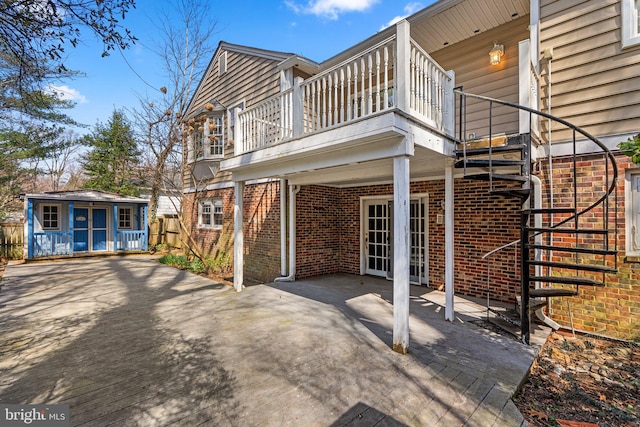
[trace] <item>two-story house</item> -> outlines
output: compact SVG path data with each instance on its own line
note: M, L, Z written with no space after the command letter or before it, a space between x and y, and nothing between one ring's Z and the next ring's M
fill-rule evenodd
M322 63L294 55L221 42L184 116L189 174L185 188L185 215L192 220L192 238L212 257L233 259L235 289L242 290L244 280L290 280L335 272L388 277L394 290L394 350L405 353L409 345L409 287L412 283L446 290L445 318L454 320L453 292L523 303L522 335L528 341L530 312L546 305L542 320L567 324L570 315L578 329L630 338L638 325L640 293L636 240L640 173L615 146L638 131L640 82L638 5L632 0L553 1L549 0L441 0Z

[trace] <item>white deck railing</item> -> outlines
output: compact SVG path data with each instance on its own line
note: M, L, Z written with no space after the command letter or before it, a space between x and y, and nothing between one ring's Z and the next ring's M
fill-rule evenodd
M247 152L267 146L274 145L293 136L293 130L292 99L293 89L290 89L271 97L239 113L238 115L240 139L240 146L243 152Z
M303 100L304 116L303 134L309 133L337 126L393 107L393 98L395 58L395 35L365 51L303 82L300 88Z
M399 109L441 132L452 135L454 124L453 72L447 72L408 36L408 26L392 36L364 51L306 80L296 79L292 88L284 91L238 113L239 124L236 128L236 155L277 144L286 140L337 127L393 109Z
M430 125L442 132L447 131L447 118L453 117L453 77L425 52L415 41L411 40L410 61L410 92L409 107L412 114L419 117Z

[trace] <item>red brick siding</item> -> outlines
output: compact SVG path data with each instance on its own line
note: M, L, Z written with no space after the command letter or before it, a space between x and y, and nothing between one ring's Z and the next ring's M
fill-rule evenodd
M636 167L626 156L619 154L615 157L618 163L617 202L618 234L617 242L611 234L609 241L611 249L617 243L617 263L618 273L605 275L606 287L581 287L577 296L552 299L551 314L554 320L567 327L573 326L577 329L625 339L638 339L640 332L640 259L636 257L627 257L625 251L625 169ZM604 187L605 164L602 156L594 155L579 156L577 162L578 206L586 207L600 196ZM572 186L573 178L573 160L569 158L553 160L554 200L556 206L569 203L573 196ZM599 208L581 217L579 223L580 227L602 227L603 210ZM549 172L543 163L544 174L540 176L545 190L543 204L549 205ZM586 236L577 242L580 247L599 247L602 239ZM576 242L573 237L554 235L554 243L559 244ZM611 201L609 215L611 228L616 214L615 199ZM587 256L581 255L583 262L602 263L602 257ZM554 261L561 261L570 255L566 253L554 252ZM590 276L602 281L602 274L597 274ZM609 257L608 265L614 265L613 258ZM572 221L569 226L575 225Z
M360 274L360 197L392 195L393 189L391 185L374 186L340 189L321 187L303 187L298 196L297 210L298 226L298 277L339 272ZM455 180L455 284L457 293L482 297L486 296L487 281L486 277L487 265L481 258L484 253L519 238L519 200L489 195L487 183L464 180ZM437 224L437 214L443 214L444 181L412 182L410 190L412 194L429 193L429 270L430 286L441 289L444 285L444 224ZM513 248L494 255L491 265L491 298L512 301L519 289L519 273L515 264L518 254ZM328 218L334 218L327 223L319 224Z
M245 253L244 266L245 278L250 281L265 281L269 282L280 275L280 198L279 181L260 184L246 185L243 198L244 232L244 245ZM233 248L234 222L233 218L234 206L234 191L232 187L226 189L204 191L197 193L198 200L221 197L223 201L223 228L219 230L198 227L198 205L193 203L194 193L185 195L185 218L189 218L192 224L192 237L207 257L214 258L226 256L232 261L234 253Z
M302 278L325 274L331 274L340 271L340 227L338 223L339 201L339 190L334 188L317 186L302 186L297 196L296 203L296 278Z

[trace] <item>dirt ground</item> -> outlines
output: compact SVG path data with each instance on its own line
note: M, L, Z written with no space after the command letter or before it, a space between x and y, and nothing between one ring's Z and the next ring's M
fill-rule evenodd
M568 427L588 426L609 427L622 427L640 426L640 344L605 339L589 336L554 332L549 338L533 365L530 376L520 392L514 398L515 403L531 427L561 426Z

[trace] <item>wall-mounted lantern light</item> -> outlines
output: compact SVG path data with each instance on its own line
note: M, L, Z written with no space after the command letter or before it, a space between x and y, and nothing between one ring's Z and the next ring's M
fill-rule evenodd
M500 64L501 61L504 54L504 46L502 45L498 45L495 41L493 47L489 53L490 59L490 64L492 65L496 65Z

